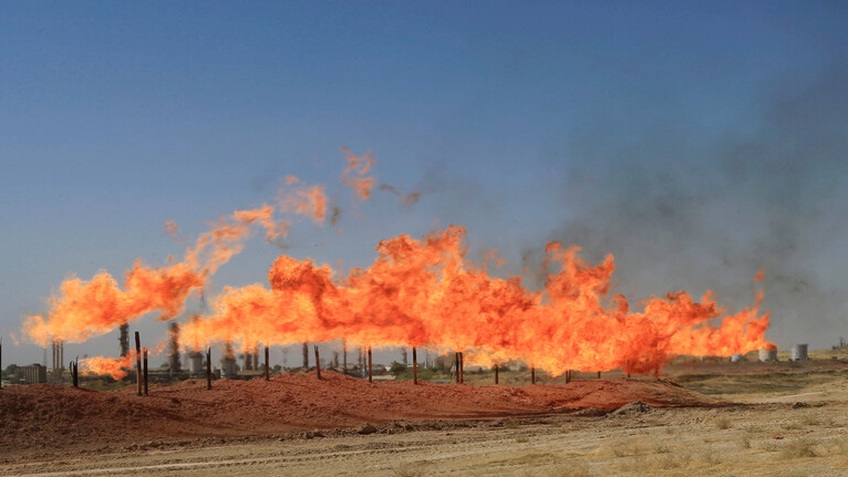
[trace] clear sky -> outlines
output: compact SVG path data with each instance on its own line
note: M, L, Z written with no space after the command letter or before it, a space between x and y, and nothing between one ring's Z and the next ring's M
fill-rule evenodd
M735 310L753 302L753 275L765 269L765 306L774 314L770 337L781 347L807 342L814 347L830 346L848 334L848 228L848 7L845 2L310 2L51 2L0 1L0 327L6 363L42 362L42 349L27 344L13 345L26 314L47 312L46 301L68 275L88 279L100 269L120 278L137 258L156 266L184 249L164 232L163 222L174 219L189 240L220 216L270 200L284 174L327 185L329 196L346 207L339 229L304 222L294 225L285 254L348 267L370 264L377 241L405 232L416 236L452 223L468 226L472 253L495 247L509 263L501 274L520 274L523 259L536 260L548 240L580 244L591 261L615 254L617 288L635 301L683 288L697 296L714 289L721 304ZM345 162L339 147L375 154L377 179L405 191L424 191L421 202L407 208L385 190L357 206L338 179ZM269 266L281 250L256 238L214 277L212 290L264 281ZM66 346L66 356L116 353L116 336L108 335L85 344ZM150 318L139 325L151 335L165 337L165 326Z

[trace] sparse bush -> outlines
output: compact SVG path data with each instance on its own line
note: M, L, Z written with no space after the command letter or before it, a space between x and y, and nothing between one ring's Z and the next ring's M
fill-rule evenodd
M801 427L800 423L796 422L788 422L784 424L783 423L782 428L785 430L797 430L801 429Z
M719 457L716 453L712 452L704 452L701 456L701 460L708 466L715 466L721 463L721 461Z
M820 456L816 449L816 443L809 439L799 439L788 443L782 448L780 454L782 458L789 459L817 457Z
M570 462L566 465L562 465L555 467L554 471L550 475L557 477L586 477L590 476L589 465L584 461L573 461L575 462Z
M392 375L397 376L406 373L407 369L407 365L393 361L389 370L389 371Z
M723 430L729 429L732 425L731 420L726 417L722 417L717 420L715 424L718 429Z
M411 463L407 462L402 464L397 468L393 471L393 477L422 477L424 473L420 462L416 463Z
M818 426L822 424L822 422L817 416L813 415L805 415L801 420L802 423L806 426Z
M664 470L671 470L675 469L686 468L689 466L691 459L691 455L687 453L680 454L671 454L664 456L664 458L659 461L659 467Z

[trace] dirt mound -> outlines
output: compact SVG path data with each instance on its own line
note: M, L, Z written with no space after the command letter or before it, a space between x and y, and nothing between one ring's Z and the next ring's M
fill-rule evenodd
M98 449L151 441L173 441L211 437L272 436L303 429L364 428L388 422L433 419L474 419L591 409L610 410L639 400L653 407L715 405L715 401L667 382L633 379L579 381L567 385L505 386L468 386L425 383L414 385L408 381L371 384L361 379L325 371L319 381L313 373L274 375L268 383L261 378L249 381L221 380L214 382L212 391L207 391L205 381L187 381L171 386L151 386L149 396L136 396L134 387L106 392L47 385L15 386L0 390L0 443L4 448L30 452L67 447Z

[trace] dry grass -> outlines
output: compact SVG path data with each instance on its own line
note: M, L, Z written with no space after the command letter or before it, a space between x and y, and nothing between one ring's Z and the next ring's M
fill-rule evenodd
M724 430L729 429L732 425L732 423L730 419L726 417L720 417L722 418L718 418L715 422L716 428L720 430Z

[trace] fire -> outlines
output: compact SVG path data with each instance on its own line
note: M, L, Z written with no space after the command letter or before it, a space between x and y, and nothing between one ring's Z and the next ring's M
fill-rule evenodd
M101 357L94 357L82 359L80 363L80 367L83 372L93 375L110 375L113 379L117 380L121 379L127 375L127 370L132 368L135 358L135 352L130 352L132 353L118 359Z
M632 305L628 298L611 290L615 261L611 254L595 266L582 260L579 247L551 243L546 246L545 285L539 292L527 289L519 276L501 278L490 274L487 264L504 265L496 251L487 252L479 264L468 258L465 228L452 225L417 239L404 234L380 242L376 248L377 257L369 267L352 270L345 276L330 266L281 254L270 267L267 286L225 287L213 302L211 315L194 317L182 327L182 338L196 351L216 343L235 343L250 351L260 344L276 345L344 339L349 344L375 347L424 346L446 352L462 351L473 361L492 364L517 359L557 376L569 370L602 371L620 369L636 373L656 372L674 355L730 355L773 346L764 337L769 324L769 313L761 313L762 291L757 292L752 306L732 315L719 308L709 291L698 300L681 290ZM79 343L155 311L163 321L177 317L190 294L204 290L210 277L240 251L256 227L264 229L266 241L277 242L287 237L293 217L307 217L320 226L326 218L328 201L323 185L307 185L295 176L286 176L274 204L236 211L212 224L186 251L183 260L154 269L138 261L125 275L123 285L104 271L87 281L72 277L61 284L60 293L52 298L47 316L33 315L24 322L24 332L35 343L45 345L53 339ZM359 157L343 148L347 161L341 183L353 188L359 200L369 198L377 179L368 175L376 162L370 152ZM129 365L123 360L89 358L84 369L116 375ZM168 221L165 228L176 235L177 225ZM335 223L340 210L333 206L331 222ZM759 284L765 276L760 271L754 281Z
M309 260L298 260L284 255L276 260L268 274L270 289L259 285L227 289L215 302L213 315L193 320L183 331L203 343L235 341L250 349L257 344L285 345L306 341L329 341L343 338L349 343L376 347L395 346L427 346L445 351L468 351L474 361L493 363L519 358L556 376L568 370L604 371L618 368L635 373L657 372L672 355L729 355L771 346L764 337L770 315L758 313L762 293L758 294L754 307L725 317L708 292L698 303L684 291L646 300L642 311L632 311L626 296L610 293L614 262L612 255L595 267L580 260L578 247L565 248L555 243L548 245L549 266L559 270L549 276L544 292L534 293L523 288L520 277L496 278L468 260L464 246L466 231L461 227L450 227L419 240L403 235L378 244L378 257L369 269L354 270L342 284L334 281L334 271L327 265L317 266ZM710 322L720 319L722 324L714 327Z
M108 272L100 272L87 282L74 276L60 284L60 292L49 300L49 311L46 317L41 315L28 316L23 325L23 333L34 343L45 346L54 339L69 342L83 342L92 337L108 333L122 324L137 320L147 313L158 311L160 320L171 320L180 313L186 300L192 292L199 292L206 287L208 279L234 256L242 251L244 243L251 235L253 225L258 225L265 229L265 237L268 242L287 237L290 222L276 218L275 214L278 210L289 215L305 215L317 222L323 221L327 200L322 186L306 186L295 179L286 182L285 186L297 186L290 190L281 190L278 207L266 204L256 209L238 210L212 224L212 229L199 235L194 245L188 248L182 261L153 269L137 260L132 269L126 272L123 287ZM173 220L165 223L166 231L177 233L178 227Z
M351 152L348 148L342 148L342 152L346 155L348 165L342 174L342 182L353 189L359 199L364 200L369 198L376 183L376 179L372 177L367 177L366 175L376 162L370 150L361 156L357 156Z
M327 210L327 197L325 191L324 186L320 185L309 186L302 184L298 178L294 176L287 176L284 183L284 187L280 192L278 199L279 204L282 211L299 215L308 216L317 224L322 224L326 218Z

